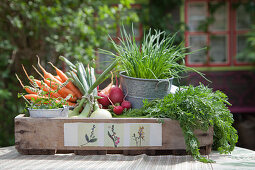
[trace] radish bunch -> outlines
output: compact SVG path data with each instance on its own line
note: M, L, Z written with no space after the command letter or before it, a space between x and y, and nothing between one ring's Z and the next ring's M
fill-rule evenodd
M112 75L112 80L110 84L104 89L98 93L98 96L103 97L100 99L98 99L98 103L102 105L104 109L106 109L113 108L113 112L117 115L119 115L123 113L124 109L128 110L129 109L131 108L131 103L128 101L124 100L124 95L122 90L118 85L118 81L116 77L116 84L114 87L113 82L113 77Z

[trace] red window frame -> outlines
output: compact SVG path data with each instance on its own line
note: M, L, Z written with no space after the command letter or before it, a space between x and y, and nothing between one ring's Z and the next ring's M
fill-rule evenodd
M227 45L227 50L226 50L228 54L227 57L227 62L225 63L210 63L209 49L208 51L207 49L206 63L200 64L189 63L188 56L186 56L186 65L192 67L208 67L229 66L240 66L253 65L252 63L244 62L241 63L236 60L237 50L237 37L238 35L242 35L248 32L250 30L237 30L236 27L236 10L231 7L232 3L237 1L233 0L224 0L227 4L227 20L228 18L227 26L227 30L223 31L212 31L208 29L210 31L206 32L198 31L191 32L187 30L185 30L185 46L189 48L189 37L193 35L207 35L206 46L210 48L210 36L213 35L226 35L228 44ZM208 7L209 2L222 2L222 0L185 0L184 9L185 7L185 13L184 17L186 25L188 25L189 21L188 12L189 8L188 7L189 3L202 2L204 2L206 5L207 14L206 17L210 16L209 12Z
M247 29L237 30L237 11L232 11L233 21L234 21L232 25L233 25L233 50L234 48L233 52L234 64L235 66L239 66L254 65L254 64L247 62L239 62L236 60L237 50L237 43L238 43L237 41L238 35L243 35L249 32L249 29Z

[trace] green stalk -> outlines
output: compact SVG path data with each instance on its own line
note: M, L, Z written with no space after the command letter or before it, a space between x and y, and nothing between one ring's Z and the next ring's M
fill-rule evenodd
M114 62L110 64L106 70L104 70L104 71L97 79L89 89L87 92L87 94L91 94L96 87L104 81L107 74L117 65L118 61L116 59Z
M75 68L77 67L73 64L66 58L62 56L60 56L59 59L63 61L69 66Z
M90 114L92 108L91 107L91 106L90 102L87 102L83 110L80 114L79 117L86 117L84 118L89 117L89 113Z
M70 68L72 71L77 72L76 67L75 65L71 63L68 59L62 56L60 56L59 59L66 63Z
M78 77L82 84L84 88L85 93L88 91L89 87L88 82L86 80L86 74L85 69L82 63L78 63L78 67L77 65L78 68L77 73Z
M71 76L74 80L73 82L76 86L77 87L78 87L80 91L81 91L84 96L85 92L85 89L83 85L80 81L76 74L72 72L70 72Z
M91 68L91 86L94 82L95 83L96 80L95 75L94 68ZM93 96L97 96L98 95L97 90L97 89L96 87L93 91Z
M81 101L80 101L78 106L74 108L75 109L71 112L70 112L68 116L70 117L74 116L78 116L79 115L79 111L81 110L83 105L86 100L86 98L82 98Z

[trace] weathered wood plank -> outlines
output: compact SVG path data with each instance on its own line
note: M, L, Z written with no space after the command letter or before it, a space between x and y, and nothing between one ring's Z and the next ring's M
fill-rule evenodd
M83 119L79 118L36 118L24 117L24 115L20 115L15 118L15 145L18 151L24 154L28 154L32 152L31 150L45 150L45 154L47 149L55 152L59 151L66 152L73 151L78 154L96 153L92 151L96 151L97 154L101 153L105 154L105 151L123 151L123 154L135 154L139 152L150 155L154 155L158 152L162 151L167 150L175 152L177 150L185 150L186 146L184 141L184 137L178 121L169 119L164 119L164 123L162 125L162 146L154 146L132 147L115 147L117 148L110 147L88 146L82 146L84 147L76 146L64 146L64 123L130 123L158 123L158 120L154 118L124 118L102 119L93 119L87 118ZM213 142L213 128L210 128L207 133L200 130L197 130L194 132L198 138L201 146L205 146L205 153L210 153L211 149L210 147Z

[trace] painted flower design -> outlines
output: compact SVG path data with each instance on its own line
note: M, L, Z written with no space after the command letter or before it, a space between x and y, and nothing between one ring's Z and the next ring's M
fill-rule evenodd
M145 132L144 131L144 127L142 126L141 125L138 129L137 135L138 133L137 137L135 133L134 133L132 137L134 138L132 139L136 142L136 146L142 146L142 141L146 140L145 139L145 135L144 137Z
M108 127L112 130L110 131L108 131L108 136L112 139L114 146L114 147L118 147L117 146L120 142L120 137L117 136L115 131L114 130L114 125L110 126L112 127Z
M94 124L92 127L90 136L89 137L86 133L85 136L86 143L85 143L80 146L84 146L90 143L93 143L97 141L97 139L94 134L94 132L96 127Z
M143 127L139 127L138 134L138 136L142 139L144 139L144 127L142 126Z

